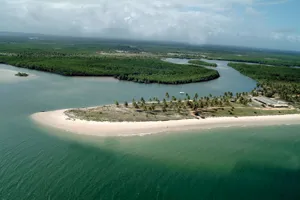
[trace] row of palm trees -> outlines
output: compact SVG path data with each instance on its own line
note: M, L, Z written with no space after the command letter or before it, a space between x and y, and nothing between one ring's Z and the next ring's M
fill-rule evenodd
M231 92L225 92L224 95L219 96L207 95L209 96L200 97L196 92L193 96L193 99L187 92L184 99L178 98L174 96L170 96L168 91L162 101L156 97L150 98L148 102L142 97L138 101L134 99L132 101L132 106L136 109L140 109L144 111L155 111L157 107L158 109L164 112L171 111L176 111L179 113L183 111L191 110L196 111L199 109L203 109L213 107L219 107L232 106L232 103L237 103L241 104L246 105L251 102L251 98L249 98L248 93L236 93L235 95ZM125 107L129 106L127 101L123 103ZM119 106L119 104L116 100L116 106Z

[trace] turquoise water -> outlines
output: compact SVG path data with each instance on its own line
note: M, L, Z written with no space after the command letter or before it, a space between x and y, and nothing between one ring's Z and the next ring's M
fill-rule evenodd
M0 82L0 200L31 200L38 199L65 200L84 199L88 200L101 199L285 199L300 199L300 139L299 126L280 126L240 129L215 129L204 131L200 133L195 132L155 135L140 137L116 138L100 138L80 136L45 128L35 124L30 120L29 115L39 111L75 107L84 107L110 103L116 100L122 101L142 97L146 98L154 96L162 97L167 92L178 96L180 91L192 93L197 92L201 95L217 95L229 91L236 92L249 91L255 87L255 82L226 66L226 62L220 61L219 69L222 78L209 82L176 86L146 85L100 78L70 78L39 72L20 69L9 66L0 65L0 69L6 69L32 73L36 76L28 80L7 82ZM1 71L3 77L5 72Z

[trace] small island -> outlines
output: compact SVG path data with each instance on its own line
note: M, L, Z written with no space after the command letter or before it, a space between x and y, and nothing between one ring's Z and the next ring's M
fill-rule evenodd
M191 64L203 66L213 67L217 67L217 64L215 63L211 63L201 60L189 60L190 65Z
M24 77L28 77L29 75L27 73L17 72L19 73L15 74L15 76Z

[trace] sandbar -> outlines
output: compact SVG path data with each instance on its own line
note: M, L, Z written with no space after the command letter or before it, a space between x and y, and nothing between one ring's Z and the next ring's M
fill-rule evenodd
M260 126L283 125L287 125L300 124L300 114L284 115L260 116L242 117L234 118L236 117L215 117L203 119L188 119L182 120L162 121L140 122L102 122L88 121L76 119L77 120L71 119L64 113L67 109L53 111L36 113L30 116L35 122L41 125L58 129L77 134L95 136L141 136L160 133L173 132L191 131L215 128L231 127Z

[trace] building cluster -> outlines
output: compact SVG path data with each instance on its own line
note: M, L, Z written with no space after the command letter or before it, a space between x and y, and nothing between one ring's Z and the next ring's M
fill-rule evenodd
M275 100L270 98L264 97L256 97L253 99L263 104L264 105L275 108L288 108L289 106L286 102L280 101Z

